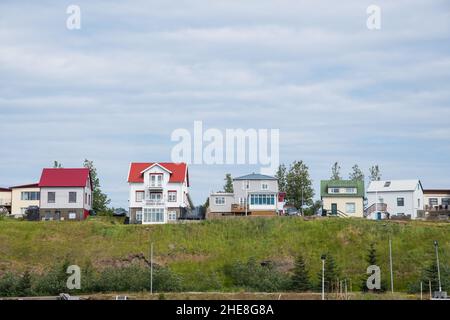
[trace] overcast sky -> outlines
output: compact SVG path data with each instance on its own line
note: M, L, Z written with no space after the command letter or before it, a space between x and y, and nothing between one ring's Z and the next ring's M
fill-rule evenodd
M80 166L85 158L93 160L98 168L103 187L112 200L112 205L126 207L128 198L127 173L130 161L170 161L172 130L179 128L193 129L194 120L201 120L206 128L255 128L280 129L280 160L285 163L303 159L308 164L316 189L321 179L329 178L332 163L339 160L344 178L356 162L366 171L373 164L378 163L385 179L421 179L425 188L450 188L450 4L447 0L345 1L232 0L124 1L0 1L0 187L38 181L41 169L58 160L66 167ZM191 193L196 204L203 203L210 191L221 189L226 171L236 176L259 170L258 166L221 166L191 165L190 169ZM66 29L66 9L71 3L81 7L81 30ZM381 30L367 30L367 7L373 3L381 7Z

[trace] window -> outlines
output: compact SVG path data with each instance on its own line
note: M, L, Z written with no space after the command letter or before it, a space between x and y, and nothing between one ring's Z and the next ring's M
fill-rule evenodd
M156 222L164 222L164 209L162 208L145 208L144 211L143 222L151 222L149 223Z
M136 221L141 222L142 222L142 211L140 210L138 211L136 211Z
M143 191L136 191L136 202L141 202L143 201L145 192Z
M268 188L268 184L266 183L262 183L261 186L262 191L263 190L267 190Z
M69 220L73 220L76 219L76 213L74 212L69 212L68 215Z
M340 189L338 188L329 188L328 191L328 193L334 193L332 194L336 193L340 193Z
M275 195L271 194L251 194L250 199L250 204L253 205L274 205L275 203Z
M161 174L152 174L150 175L151 185L153 187L161 187L162 185L162 181L163 175Z
M384 185L384 187L390 187L391 183L390 181L386 181Z
M85 204L87 204L88 199L87 195L87 191L85 194L85 199L84 197L85 201Z
M69 192L69 203L76 203L77 201L77 192Z
M450 204L450 198L442 198L441 202L442 200L442 205L446 206L445 205L449 206Z
M177 192L175 191L169 191L168 194L168 202L176 202L177 200Z
M21 200L29 201L33 201L40 200L40 192L21 192Z
M50 203L55 203L55 200L56 196L55 192L48 192L48 197L47 202Z
M356 194L357 192L356 193L356 188L350 187L351 188L346 188L346 193L349 194Z
M356 211L356 207L355 203L346 203L346 213L354 214Z
M420 208L421 203L419 198L418 200L417 198L418 202L418 207Z
M429 200L429 204L430 206L434 206L438 205L438 199L436 198L430 198Z
M174 211L169 211L168 214L168 220L175 221L177 217L176 212Z
M403 197L399 197L398 199L397 197L397 206L404 206L404 199Z
M161 201L162 197L162 193L156 193L152 192L154 193L150 193L150 200L155 201Z
M249 189L249 182L247 181L243 181L243 190Z
M216 197L215 200L215 204L218 205L224 205L225 203L225 197Z

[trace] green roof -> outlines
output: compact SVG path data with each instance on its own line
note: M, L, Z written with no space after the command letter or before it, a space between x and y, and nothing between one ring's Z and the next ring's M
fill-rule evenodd
M364 181L342 180L321 180L321 197L364 197L365 192L364 191ZM328 193L328 188L357 188L357 194L332 194Z

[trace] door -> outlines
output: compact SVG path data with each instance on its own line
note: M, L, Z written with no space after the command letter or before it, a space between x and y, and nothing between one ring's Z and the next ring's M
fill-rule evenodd
M377 220L381 220L382 219L382 215L381 212L377 212Z
M336 203L332 203L331 206L331 211L332 215L337 215L337 205Z

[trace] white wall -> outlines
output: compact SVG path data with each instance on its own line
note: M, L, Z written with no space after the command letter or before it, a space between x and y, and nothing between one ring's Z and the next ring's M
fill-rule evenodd
M377 201L375 192L367 192L368 206L370 206L376 202L381 202L387 204L387 210L391 215L395 215L399 213L403 213L406 215L411 215L411 218L415 219L417 216L417 210L423 210L423 193L420 189L415 191L408 191L386 192L378 192L378 198L382 198L382 201ZM397 198L402 197L404 198L404 207L397 206ZM418 204L418 200L420 200L420 207Z
M83 209L90 210L90 204L85 205L85 190L90 195L90 191L85 188L77 187L79 188L53 187L45 187L41 189L41 193L40 208L45 209ZM77 192L76 203L69 203L69 192ZM55 192L55 203L48 203L48 192Z

